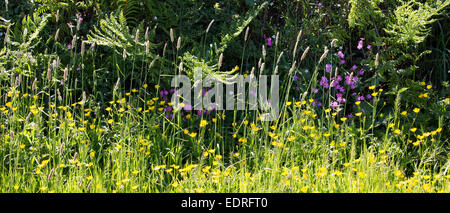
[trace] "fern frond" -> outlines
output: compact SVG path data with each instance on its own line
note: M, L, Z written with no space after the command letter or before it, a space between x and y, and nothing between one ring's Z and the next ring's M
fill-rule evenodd
M135 38L137 29L139 29L140 34L144 33L142 22L134 31L130 33L130 29L127 25L127 21L122 11L119 10L117 13L112 13L104 19L100 20L100 26L93 29L87 37L88 39L88 43L94 43L100 46L107 46L111 48L118 54L122 54L124 48L128 55L144 55L146 46L144 41L137 40L137 43ZM153 45L150 45L150 48L153 48ZM152 57L151 53L148 57ZM139 36L139 38L144 38L141 36Z
M260 5L259 6L252 9L246 13L246 15L242 18L240 18L232 24L231 28L230 33L226 34L221 40L219 49L217 50L217 54L219 55L225 51L231 41L236 37L240 35L243 31L251 22L260 12L263 8L264 9L268 4L267 0Z
M393 22L389 24L385 30L388 34L392 35L395 40L400 44L407 44L408 42L412 42L416 44L423 42L428 35L430 31L429 23L430 24L436 21L433 17L440 14L444 9L450 5L450 0L442 0L436 1L432 6L428 3L422 3L415 1L402 1L402 5L401 5L394 10L395 18Z

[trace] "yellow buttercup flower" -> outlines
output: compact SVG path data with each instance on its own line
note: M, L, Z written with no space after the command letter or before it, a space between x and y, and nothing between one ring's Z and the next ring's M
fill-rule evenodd
M301 190L300 188L301 192L305 193L308 192L309 187L307 186L302 187Z
M287 139L291 142L294 141L296 137L295 136L291 136Z
M203 127L207 125L209 123L205 120L201 120L200 125L200 127Z

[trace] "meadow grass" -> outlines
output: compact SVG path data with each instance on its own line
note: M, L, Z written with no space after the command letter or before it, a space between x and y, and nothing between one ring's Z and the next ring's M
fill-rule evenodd
M86 81L83 71L81 83L73 78L79 60L83 61L95 56L95 50L78 51L74 47L71 61L61 74L50 63L46 79L35 80L34 76L12 79L9 85L2 87L0 93L5 95L5 100L0 107L0 192L222 192L450 192L450 184L445 160L440 159L442 147L448 140L441 138L442 126L432 131L423 131L415 121L420 112L419 108L405 108L397 104L393 114L381 115L383 91L376 83L365 89L373 98L355 102L355 115L351 117L344 116L341 107L330 107L335 94L329 90L322 95L324 106L318 107L312 89L319 87L317 81L321 62L331 57L325 53L313 70L311 81L304 81L306 94L292 94L296 72L305 56L297 64L293 63L291 70L283 80L281 110L279 117L274 121L262 121L258 111L205 111L200 114L196 111L175 111L169 98L174 92L160 86L161 79L149 79L146 74L134 72L138 65L149 72L150 67L148 63L137 64L135 55L129 59L125 50L122 58L115 57L115 64L123 63L123 70L115 69L113 74L117 81L113 88L112 98L106 104L100 101L96 91L84 91L87 84L95 85L102 84L94 78ZM179 48L172 40L173 55L163 56L179 65ZM125 68L132 70L129 83L123 73ZM386 121L384 128L374 126L381 117ZM132 60L132 67L125 67L125 61ZM178 66L174 66L174 73L183 71ZM275 60L281 53L275 51Z

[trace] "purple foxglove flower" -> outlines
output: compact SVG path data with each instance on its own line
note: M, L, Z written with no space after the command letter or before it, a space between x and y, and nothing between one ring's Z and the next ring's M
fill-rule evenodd
M340 103L344 102L347 100L345 98L339 97L338 99L337 97L337 102Z
M327 89L329 88L328 79L324 76L322 76L321 81L319 83L320 86L322 86Z
M330 86L330 87L334 87L339 84L338 83L337 81L333 81Z
M343 51L340 51L337 53L340 58L344 58L346 56L341 52Z
M317 94L318 93L318 89L314 88L312 90L313 93Z
M371 45L367 45L366 49L367 48L369 50L371 50L372 46Z
M338 107L339 103L336 101L332 101L330 104L331 108L335 109L336 108Z
M344 60L340 60L341 65L342 64L345 64L347 62Z
M364 38L361 38L359 42L358 43L357 49L360 50L363 48L363 42Z
M365 71L361 70L357 73L361 76L365 73L363 72Z
M345 78L345 83L346 85L350 85L351 83L350 75L346 75Z
M356 70L357 68L356 64L355 66L354 64L351 68L351 70Z
M272 46L272 38L268 37L270 38L267 38L267 46L270 46L268 47Z
M331 67L332 69L331 64L326 64L326 72L329 73L331 72Z
M342 86L338 84L337 86L336 84L336 89L343 93L345 91L343 86Z

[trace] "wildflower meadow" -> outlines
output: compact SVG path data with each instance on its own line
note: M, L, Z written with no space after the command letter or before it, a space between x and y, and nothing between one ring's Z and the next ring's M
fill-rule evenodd
M243 1L147 1L143 0L99 1L5 0L0 3L0 193L160 193L280 193L376 193L427 193L450 192L449 127L450 116L449 61L449 0L420 1L406 0L267 1L263 0Z

